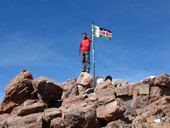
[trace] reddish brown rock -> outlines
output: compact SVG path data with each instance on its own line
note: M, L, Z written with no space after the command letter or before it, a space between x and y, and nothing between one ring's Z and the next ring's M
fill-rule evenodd
M43 124L42 115L42 113L38 113L36 114L32 114L22 117L14 115L10 116L12 115L6 115L4 118L4 115L0 116L0 120L4 120L2 121L0 121L0 128L42 128Z
M52 120L51 123L50 128L65 128L64 122L63 122L62 118L56 118Z
M82 85L76 85L78 86L78 90L80 95L85 94L86 90L86 88Z
M30 71L24 71L26 72L22 72L18 75L6 86L5 91L6 95L13 93L15 92L13 92L15 88L16 90L16 86L13 86L17 84L22 80L27 79L33 80L31 79L33 79L32 75Z
M158 86L158 85L161 86L170 87L170 76L164 73L163 74L157 77L156 78L154 82L154 84Z
M43 119L47 122L50 122L52 119L62 117L62 111L58 108L49 108L45 110L44 113Z
M0 115L0 128L45 128L50 127L50 122L52 125L53 126L57 126L52 124L57 124L57 122L51 121L52 120L54 119L55 121L59 119L61 119L61 111L59 109L55 108L49 108L51 109L47 109L43 112L42 112L31 114L24 116L19 116L15 115L5 114ZM57 125L59 126L61 125L62 127L62 124L59 124ZM62 123L61 120L60 123ZM59 122L58 120L58 122L58 124ZM59 128L61 127L59 127L57 127Z
M160 99L156 101L151 104L150 104L143 109L137 109L136 111L138 116L133 120L132 125L135 125L135 128L137 128L137 126L142 125L144 124L140 122L143 122L147 124L151 124L150 120L152 120L151 117L155 117L154 118L155 119L159 119L163 120L162 124L165 125L166 125L167 121L169 124L168 117L170 117L170 104L169 106L170 100L170 96L165 96L167 97L160 98Z
M100 91L95 92L95 95L98 100L98 106L102 106L101 105L103 106L115 100L116 96L115 98L115 93L114 89L110 88L105 88L107 89L98 90Z
M71 98L65 99L62 103L62 108L69 108L70 106L74 106L72 107L80 105L80 106L83 105L81 106L85 105L90 104L94 105L94 103L96 107L97 105L97 100L94 94L88 94L90 95L84 94L86 95L80 95L73 97L69 97Z
M116 100L110 103L105 106L101 106L97 108L96 113L97 111L97 118L100 120L113 121L117 119L119 117L125 112L125 108L121 105L120 105L119 101Z
M79 95L79 93L77 83L75 79L70 79L72 80L67 80L63 85L63 91L62 98L63 100L67 98Z
M32 85L32 76L31 72L27 71L23 72L22 72L17 76L9 83L5 89L5 91L6 95L3 100L0 107L0 113L11 113L12 109L22 104L25 100L35 98L37 97L34 95L32 95L32 93L34 90L33 86Z
M109 80L106 80L106 81L96 86L98 87L95 88L95 92L96 92L103 89L109 88L113 88L114 90L115 86L111 83L113 82Z
M63 90L61 86L61 84L57 83L50 79L46 77L40 77L38 78L33 80L33 85L35 89L38 93L39 94L39 98L42 100L50 106L51 105L53 101L55 101L59 99L61 99L62 94Z
M160 84L153 84L157 80L153 77L149 77L136 83L132 83L126 84L120 87L114 87L111 81L107 81L97 86L95 92L93 88L90 88L90 82L87 86L82 84L77 86L77 83L75 79L68 80L63 84L58 84L50 79L45 77L41 77L37 79L32 81L32 77L31 77L29 72L24 71L25 75L16 78L16 80L13 80L15 87L11 85L7 88L6 93L8 97L6 99L6 108L14 104L14 107L11 114L0 114L0 128L19 128L61 128L97 128L95 127L109 128L118 127L123 128L127 128L154 127L152 128L163 127L168 128L170 120L170 89L168 83L165 79L169 79L167 75L157 81ZM15 102L9 98L9 95L17 97L22 100L23 96L29 97L25 94L29 94L31 98L25 99L17 107ZM32 98L35 93L39 93L40 100ZM61 106L56 105L50 106L51 102L60 102ZM27 88L30 85L36 89L32 91L28 91ZM161 119L162 122L157 125L156 126L155 119ZM78 93L79 86L83 87L82 88L82 93ZM49 104L48 105L53 108L48 108L44 102ZM62 102L56 100L61 99L61 95L63 98ZM114 85L119 86L119 82ZM85 78L81 78L82 81ZM17 90L18 86L20 90Z
M142 84L146 84L153 85L156 77L154 76L150 76L146 78L145 79L140 81Z
M84 88L87 88L85 89L90 88L92 87L93 77L92 75L86 72L82 72L79 76L78 81L77 79L77 84L80 85L84 86Z
M31 104L38 102L40 100L36 99L28 99L30 100L26 100L23 104L23 106L33 105Z
M150 85L146 84L146 85L137 86L133 91L133 101L132 105L134 109L141 108L142 108L148 105L149 103L149 97L150 99L149 94ZM142 90L140 93L140 88ZM143 94L140 94L141 93Z
M151 103L157 100L162 97L164 92L163 91L162 89L156 86L152 86L150 89L149 103L150 102Z
M14 108L11 113L13 116L13 114L17 115L18 111L19 111L26 106L28 106L33 104L39 101L36 99L30 99L28 100L27 100L22 104L19 106Z
M168 109L167 105L169 105L170 101L170 96L166 96L164 97L163 97L156 101L148 105L143 109L140 109L136 110L137 114L139 115L146 112L152 113L156 113L156 111L158 111L160 106L160 108L162 108L167 107ZM164 110L163 108L162 110Z
M80 95L75 97L71 97L69 98L64 100L62 106L62 118L64 122L65 126L65 127L82 128L91 128L96 127L96 102L95 104L96 100L95 97L91 95L92 96L84 95Z
M30 105L26 106L24 106L21 107L17 110L15 111L11 114L16 114L14 112L16 112L17 117L18 116L23 116L35 113L43 112L45 108L46 110L47 106L47 105L42 102L37 102Z
M146 117L145 119L133 122L131 125L131 127L136 128L169 128L170 126L170 124L168 120L167 119L163 119L157 116L148 116L150 117ZM160 120L160 122L155 122L155 120Z
M113 121L108 123L106 127L104 128L131 128L129 124L128 124L122 120L118 119L120 120Z
M63 111L63 115L62 117L64 121L64 123L66 127L81 128L95 128L96 126L96 121L95 123L96 117L96 110L95 105L87 104L86 105L80 104L82 105L76 104L78 105L74 105L74 107L69 107L71 108L65 109Z

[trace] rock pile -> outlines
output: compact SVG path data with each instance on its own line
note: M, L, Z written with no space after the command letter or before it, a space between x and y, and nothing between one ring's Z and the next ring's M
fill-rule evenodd
M6 95L3 100L0 106L0 128L170 128L170 76L164 73L162 75L155 77L150 77L135 83L128 83L127 81L117 80L112 81L109 79L101 83L94 89L92 85L93 77L91 74L85 73L81 73L78 79L79 80L73 79L68 80L62 84L54 82L54 81L46 77L40 77L36 79L33 79L31 72L25 70L17 76L6 86L5 91Z

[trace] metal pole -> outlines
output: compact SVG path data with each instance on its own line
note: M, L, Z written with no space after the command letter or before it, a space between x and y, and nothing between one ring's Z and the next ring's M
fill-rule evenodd
M91 25L92 37L92 55L93 69L93 88L95 88L95 46L94 39L95 41L94 27L94 23L93 21Z

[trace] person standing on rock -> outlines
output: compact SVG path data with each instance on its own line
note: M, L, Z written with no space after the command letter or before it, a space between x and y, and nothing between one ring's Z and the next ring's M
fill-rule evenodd
M83 40L81 41L80 46L79 54L81 57L82 68L82 72L85 72L85 70L88 74L90 70L90 45L92 41L92 39L88 38L87 39L87 35L88 34L84 33L81 35L83 36Z

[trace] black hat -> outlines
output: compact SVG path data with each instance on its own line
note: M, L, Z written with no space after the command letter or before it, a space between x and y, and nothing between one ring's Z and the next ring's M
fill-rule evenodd
M85 35L83 34L87 35L85 32L81 35Z

